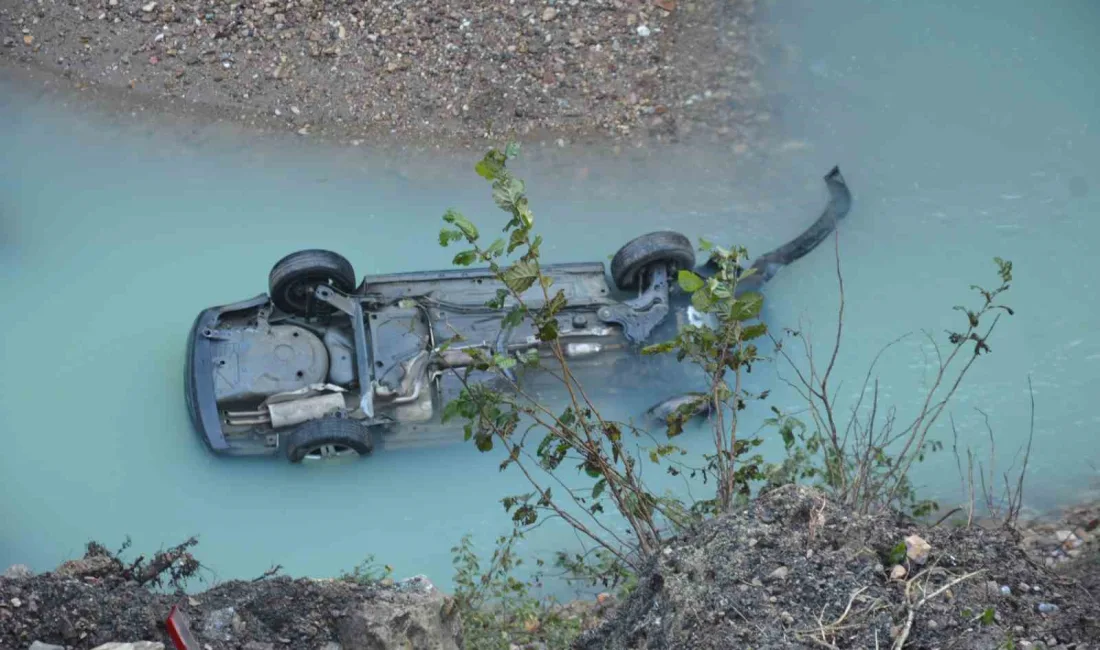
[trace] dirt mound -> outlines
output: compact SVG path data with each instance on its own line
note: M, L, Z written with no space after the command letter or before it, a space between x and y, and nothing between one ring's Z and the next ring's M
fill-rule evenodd
M461 648L461 624L452 602L422 577L391 584L362 585L351 581L279 577L223 583L196 595L158 593L138 583L123 564L101 554L94 544L85 558L64 563L57 571L34 576L18 575L0 580L0 648L14 650L28 649L35 640L83 650L120 639L159 641L172 648L164 623L173 605L177 605L189 616L195 637L209 650L316 648L338 647L344 650L382 650L405 647L451 649Z
M576 650L686 648L890 648L903 639L905 647L985 649L1066 645L1081 650L1100 647L1100 609L1091 595L1067 574L1056 573L1030 560L1013 530L976 527L928 527L891 517L853 515L810 488L789 486L768 493L743 510L706 523L668 544L650 563L639 579L639 586L604 625L583 635L575 645Z

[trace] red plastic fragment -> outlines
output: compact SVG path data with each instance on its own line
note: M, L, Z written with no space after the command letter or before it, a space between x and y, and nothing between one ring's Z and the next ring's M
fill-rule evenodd
M166 623L167 630L174 646L178 650L199 650L199 645L189 628L189 618L178 607L178 605L173 605Z

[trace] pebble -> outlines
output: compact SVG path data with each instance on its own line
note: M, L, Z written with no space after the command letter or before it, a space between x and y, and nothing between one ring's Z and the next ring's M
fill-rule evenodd
M639 25L636 30L636 33L640 36L644 38L650 36L651 32L650 28L645 25Z
M157 2L149 2L141 7L143 12L149 13L155 10L157 6Z
M18 608L22 606L22 602L19 598L15 597L10 600L11 605L16 608Z
M896 565L891 569L890 578L896 580L900 580L905 578L907 574L907 570L904 566L900 565Z
M29 646L28 650L65 650L63 646L60 646L51 644L47 644L40 641L35 641Z
M786 567L779 567L769 574L767 577L768 580L785 580L789 573L789 569Z
M547 7L543 12L541 18L544 22L548 22L553 20L557 15L557 10L553 7Z
M1036 608L1039 613L1047 614L1054 613L1058 611L1058 606L1050 603L1039 603Z

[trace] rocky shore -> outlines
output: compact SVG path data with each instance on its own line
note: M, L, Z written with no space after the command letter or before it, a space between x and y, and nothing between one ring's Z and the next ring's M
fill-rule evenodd
M62 2L13 1L0 5L0 67L53 75L78 91L155 100L170 110L199 111L255 126L330 138L435 143L467 143L488 137L561 140L596 138L632 142L677 140L691 136L743 148L769 120L755 74L759 55L753 23L756 0L386 0L368 3L333 0L242 0L233 4L200 0L66 0Z
M987 523L922 525L895 517L859 515L842 509L811 488L788 486L764 495L744 509L706 523L667 544L640 575L637 588L622 602L572 603L562 610L582 621L575 650L710 648L1034 648L1084 650L1100 648L1100 503L1068 509L1060 518L1013 530ZM270 577L220 584L198 594L150 589L138 582L144 578L93 542L87 555L38 576L14 566L0 577L0 648L7 650L151 650L170 645L164 622L174 605L184 611L203 650L365 650L465 648L462 620L454 601L423 576L365 584L355 580ZM170 567L181 567L193 559L187 552L168 556ZM550 650L552 646L536 642L501 646L515 649ZM140 641L149 645L103 645Z

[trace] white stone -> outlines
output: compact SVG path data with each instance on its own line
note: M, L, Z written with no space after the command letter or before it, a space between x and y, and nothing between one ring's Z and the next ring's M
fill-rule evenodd
M905 539L907 557L912 561L918 564L923 564L927 561L929 553L931 550L931 545L918 535L911 535Z

